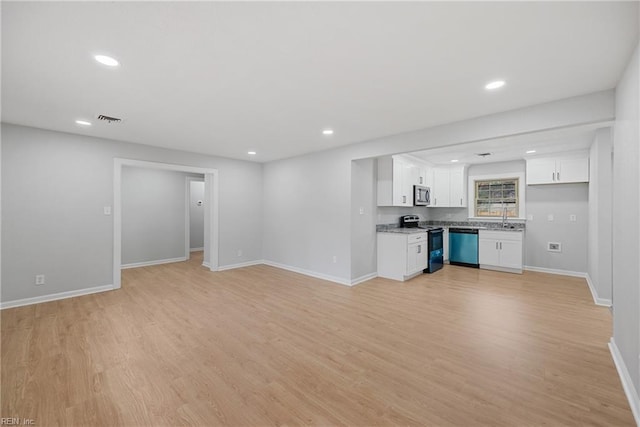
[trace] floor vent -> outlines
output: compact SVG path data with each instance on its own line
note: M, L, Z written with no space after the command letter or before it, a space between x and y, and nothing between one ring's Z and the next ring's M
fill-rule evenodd
M98 115L97 118L98 120L105 121L108 123L117 123L122 121L122 119L114 117L112 117L104 115Z

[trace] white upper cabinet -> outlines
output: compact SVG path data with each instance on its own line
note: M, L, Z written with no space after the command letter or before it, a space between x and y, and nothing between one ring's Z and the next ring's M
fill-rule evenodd
M450 200L450 174L448 168L434 168L434 176L433 185L431 189L431 207L445 207L449 206Z
M419 169L414 163L401 156L386 156L378 159L377 206L402 206L406 207L413 206L413 186L418 185L419 179Z
M589 182L589 162L588 153L574 153L551 158L535 158L527 160L526 171L526 185L547 184L572 183L585 182Z
M431 187L431 203L430 207L467 207L467 191L466 166L455 166L453 167L436 167L433 171L433 184Z
M465 176L465 167L463 166L450 167L450 194L449 201L451 207L467 207L467 180Z

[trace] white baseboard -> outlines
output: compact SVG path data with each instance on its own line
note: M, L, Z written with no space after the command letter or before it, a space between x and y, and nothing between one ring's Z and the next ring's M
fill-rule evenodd
M598 295L594 285L588 273L586 273L585 277L593 298L595 304L598 305L602 306L611 307L612 303L611 299L607 299L601 298Z
M613 337L612 337L609 344L610 351L615 365L622 383L624 391L626 395L632 411L637 426L640 426L640 400L628 370L620 352L615 342Z
M378 277L377 271L373 273L367 274L351 280L351 286L355 286L356 285L375 278Z
M210 263L206 261L203 261L202 266L206 267L206 268L210 269Z
M190 248L190 252L197 252L202 251L205 249L202 247L198 248Z
M565 270L545 268L540 267L528 266L524 266L524 270L536 272L539 272L552 274L569 276L573 277L577 277L586 278L586 272L580 272Z
M170 263L181 262L187 261L187 257L178 257L180 258L175 258L159 260L142 262L126 264L121 265L121 269L126 269L142 267L158 265Z
M4 302L0 302L0 309L5 309L29 305L53 301L91 294L113 290L114 290L113 284L107 285L99 286L77 290L69 291L34 297Z
M579 272L564 270L543 268L539 267L528 266L524 266L524 269L528 271L541 272L545 273L569 276L574 277L578 277L586 279L588 286L595 304L600 306L611 307L612 303L611 299L606 299L598 297L597 293L594 286L588 273L583 272Z
M296 267L290 266L267 260L264 260L264 264L270 266L298 273L312 277L321 279L347 286L352 286L352 281L350 280L328 275L307 270Z
M264 260L253 260L255 261L250 261L241 263L233 264L229 265L219 266L218 271L223 271L228 270L245 267L264 264Z

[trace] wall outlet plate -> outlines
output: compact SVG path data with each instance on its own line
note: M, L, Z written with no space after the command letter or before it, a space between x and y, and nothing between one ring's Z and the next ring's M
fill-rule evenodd
M46 284L45 283L45 275L41 274L35 276L35 285L39 285L38 286Z
M549 222L550 221L554 221L554 215L552 214L548 214L547 218Z
M547 251L552 252L561 252L561 243L559 242L548 242L547 247Z
M575 214L571 214L570 216L569 214L569 220L572 222L576 222L577 220L577 216Z

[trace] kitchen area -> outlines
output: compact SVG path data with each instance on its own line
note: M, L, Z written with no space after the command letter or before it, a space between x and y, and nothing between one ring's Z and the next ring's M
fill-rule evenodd
M452 150L433 150L375 158L376 178L375 186L377 207L376 238L377 276L404 282L422 274L437 274L440 269L450 266L486 269L515 274L528 270L577 275L586 270L586 229L590 164L589 151L593 136L586 133L578 137L564 137L562 143L547 140L536 144L527 140L499 152L491 143L472 144ZM564 261L571 257L577 259L574 264ZM572 234L561 234L559 228Z

